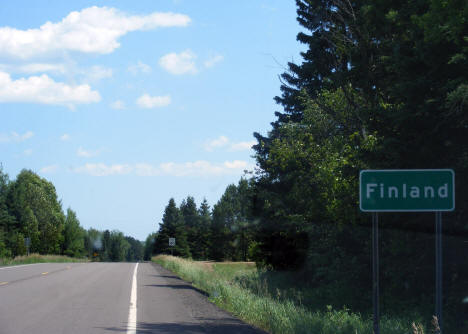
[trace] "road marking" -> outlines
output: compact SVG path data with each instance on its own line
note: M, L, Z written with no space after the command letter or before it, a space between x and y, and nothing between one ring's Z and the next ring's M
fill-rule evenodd
M3 285L5 285L9 283L7 282L0 282L0 286Z
M44 275L48 274L48 272L43 272L42 275Z
M130 302L129 313L127 325L127 334L136 334L137 318L137 274L138 262L135 266L135 267L132 280L132 284Z
M21 267L30 266L42 264L44 263L33 263L35 264L30 264L20 265L10 266L0 267L0 270L7 269L12 269Z

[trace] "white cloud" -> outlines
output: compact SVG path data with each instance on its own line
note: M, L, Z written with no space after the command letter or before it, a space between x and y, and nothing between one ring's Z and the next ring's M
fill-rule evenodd
M223 163L219 164L214 164L210 162L201 160L200 161L180 163L175 163L171 162L165 163L159 165L159 170L161 174L176 176L211 176L231 174L237 174L242 173L243 170L248 168L248 163L244 161L240 161L236 160L231 162L227 161Z
M29 74L42 73L49 73L62 76L67 75L67 77L77 77L79 81L90 82L95 82L103 79L112 77L113 73L113 69L97 65L85 68L79 68L73 61L66 64L62 63L55 64L47 63L33 63L21 65L16 65L0 64L0 71L11 73Z
M131 16L114 8L92 6L79 11L73 11L60 21L55 23L47 22L36 29L21 30L6 26L0 28L0 54L24 59L39 55L48 54L59 51L75 51L87 53L96 53L103 54L110 53L120 46L118 39L129 32L140 30L150 30L162 27L180 27L187 26L191 20L187 15L167 12L163 13L154 12L148 15L135 15Z
M142 73L146 74L151 72L152 70L152 68L148 65L140 61L138 61L137 64L131 65L127 68L128 72L132 73L130 74L136 75L140 73Z
M205 143L205 150L209 151L213 151L214 149L224 147L228 145L229 144L229 140L228 138L224 136L221 136L216 139L210 140Z
M160 58L159 61L160 66L164 68L167 71L172 74L178 75L187 74L196 74L198 71L195 64L196 55L190 50L186 50L178 54L176 53L170 53Z
M139 107L148 109L152 108L163 107L169 105L171 102L171 97L169 96L151 96L147 94L144 94L138 98L136 102Z
M95 65L90 68L83 71L83 73L85 76L87 80L85 81L98 81L103 79L112 77L113 73L112 69L101 66Z
M240 151L247 150L251 149L252 146L256 144L256 142L255 141L233 142L228 138L225 136L221 136L217 138L212 140L208 140L205 144L204 149L205 147L205 150L210 152L216 149L222 148L226 148L230 151Z
M233 151L238 151L249 150L253 147L252 146L256 144L256 141L246 141L244 142L232 143L230 146L230 150Z
M46 166L42 168L41 168L39 172L45 174L49 173L53 173L57 171L59 168L59 166L55 164L53 165Z
M94 164L89 164L71 169L73 172L97 176L119 175L130 174L134 174L138 176L173 176L177 177L196 176L207 177L211 176L232 175L241 174L245 170L254 168L254 166L249 164L245 161L238 160L230 161L226 161L223 163L214 163L202 160L191 162L186 162L180 163L170 162L162 163L158 165L153 165L145 163L141 163L133 165L123 164L106 165L102 163Z
M29 63L31 64L18 65L14 65L0 64L0 70L7 72L22 73L32 74L33 73L43 73L48 72L52 73L65 74L67 71L67 67L65 64L37 63Z
M64 134L60 137L61 142L62 141L68 141L70 139L70 135L66 133Z
M124 102L120 100L115 100L117 101L112 102L110 105L112 109L121 110L125 109L125 104Z
M34 133L32 131L28 131L26 132L22 135L17 133L13 131L9 134L4 134L0 133L0 142L6 143L7 142L22 142L29 139L34 136Z
M210 58L204 62L204 66L207 68L210 68L214 66L218 63L222 61L225 58L221 55L214 55L214 56Z
M84 149L80 146L77 151L77 156L87 158L89 158L97 156L101 153L102 150L96 150L92 151L90 150L86 150Z
M101 98L98 92L91 90L90 86L86 84L73 86L68 85L60 82L56 82L45 74L38 76L34 76L12 80L9 74L4 72L0 72L0 102L25 102L60 105L65 105L71 107L79 103L86 103L99 102Z
M23 151L24 155L29 156L33 153L33 150L31 149L27 149Z
M133 169L127 165L122 165L118 164L108 165L101 163L96 164L88 163L82 166L72 169L73 172L77 173L86 174L94 176L98 176L119 175L128 174Z

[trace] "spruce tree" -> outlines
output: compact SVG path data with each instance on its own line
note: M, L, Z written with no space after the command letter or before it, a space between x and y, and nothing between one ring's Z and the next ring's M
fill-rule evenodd
M155 253L160 254L172 254L176 256L190 257L190 251L187 239L187 233L185 229L183 218L173 198L171 198L166 208L163 216L162 223L159 228L155 243ZM168 244L170 238L176 238L176 245L173 247Z

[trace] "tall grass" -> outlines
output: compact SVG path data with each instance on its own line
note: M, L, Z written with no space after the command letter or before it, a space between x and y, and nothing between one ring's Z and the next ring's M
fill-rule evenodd
M73 262L85 262L89 261L86 259L72 258L72 257L57 255L42 255L34 253L26 256L18 256L12 259L6 259L0 258L0 266L6 266L26 264L41 263L50 263Z
M266 281L260 279L254 266L247 264L233 264L215 263L211 265L211 270L204 264L169 256L159 256L152 259L157 263L174 272L187 281L191 282L194 286L207 292L211 301L248 323L275 334L301 333L334 334L369 334L373 333L372 324L372 319L346 309L336 310L329 306L325 309L320 311L313 311L288 298L283 298L279 289L272 295L270 287L265 286ZM408 319L396 319L383 316L381 320L381 334L407 334L412 332L412 321ZM251 289L253 285L257 286L255 293Z

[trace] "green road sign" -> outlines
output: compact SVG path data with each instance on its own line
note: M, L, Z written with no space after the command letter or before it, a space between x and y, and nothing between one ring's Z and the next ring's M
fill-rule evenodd
M364 170L360 172L360 207L361 211L377 212L406 211L453 211L455 207L455 184L454 180L455 176L454 171L450 169L425 169L421 170Z

